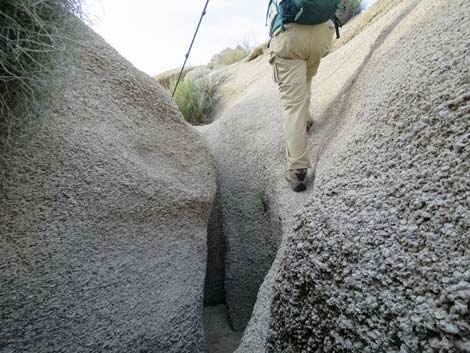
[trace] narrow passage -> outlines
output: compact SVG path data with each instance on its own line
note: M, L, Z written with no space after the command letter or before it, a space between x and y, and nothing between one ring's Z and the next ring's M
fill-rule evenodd
M204 323L206 344L208 353L233 353L238 347L241 341L243 335L243 331L236 332L231 327L228 320L228 314L226 305L219 305L215 306L208 306L204 308L204 318L203 316Z

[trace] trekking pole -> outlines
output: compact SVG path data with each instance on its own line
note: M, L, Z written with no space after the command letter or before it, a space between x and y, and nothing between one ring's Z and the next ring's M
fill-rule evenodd
M209 0L206 1L206 2L202 13L197 27L193 37L188 51L185 55L185 60L180 72L179 75L178 79L173 92L172 97L174 97L177 88L180 82L185 67L191 51L196 37L200 27L202 21L204 16L206 15L206 11L208 6Z

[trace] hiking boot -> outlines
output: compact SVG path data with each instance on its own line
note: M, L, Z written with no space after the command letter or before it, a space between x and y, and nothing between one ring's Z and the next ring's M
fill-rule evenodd
M307 134L310 133L313 126L313 121L309 120L308 120L306 124L306 128Z
M286 175L286 179L290 184L292 188L295 192L301 192L306 190L307 186L307 169L305 168L303 169L289 170Z

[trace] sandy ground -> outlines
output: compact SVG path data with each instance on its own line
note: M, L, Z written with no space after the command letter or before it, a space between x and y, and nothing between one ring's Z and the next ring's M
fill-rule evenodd
M206 336L207 353L232 353L237 349L240 343L243 333L234 331L230 326L228 319L227 308L225 305L217 305L219 306L205 307L204 312L204 324Z

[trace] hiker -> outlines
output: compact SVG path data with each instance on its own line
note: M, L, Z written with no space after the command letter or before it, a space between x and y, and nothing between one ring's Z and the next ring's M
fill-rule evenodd
M271 39L270 44L271 54L269 62L272 66L274 82L278 85L283 108L286 139L287 173L286 177L295 193L307 190L307 169L312 167L307 144L307 134L313 125L313 121L309 111L312 80L318 69L321 60L327 53L331 45L336 27L336 34L339 39L339 29L341 25L335 14L340 0L270 0L267 15Z

